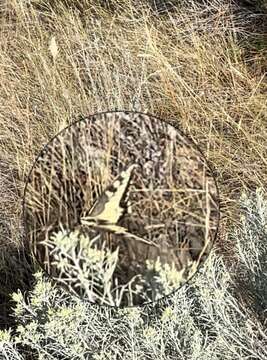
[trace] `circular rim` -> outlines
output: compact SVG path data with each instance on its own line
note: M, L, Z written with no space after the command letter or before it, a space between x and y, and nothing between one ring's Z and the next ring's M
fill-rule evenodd
M26 241L27 239L27 229L28 229L25 212L26 213L25 199L29 182L34 168L43 152L45 152L50 144L62 133L79 122L83 122L90 121L93 117L102 115L115 113L136 114L144 115L157 120L171 126L179 132L181 136L185 138L193 148L197 150L202 157L207 167L210 171L216 190L216 202L218 207L217 214L216 228L214 233L209 252L205 260L200 263L193 275L176 289L172 291L168 294L163 296L157 300L134 305L120 306L105 304L100 304L84 299L77 294L73 293L69 290L66 291L71 295L75 296L84 302L94 305L116 309L123 309L150 306L158 303L170 297L180 290L185 284L189 284L195 276L202 268L210 256L211 251L213 248L218 235L219 227L221 216L221 205L220 194L214 168L207 159L198 145L186 134L180 129L178 124L174 124L169 120L164 120L156 116L149 113L143 113L139 111L121 110L112 110L110 111L104 111L85 116L80 115L78 120L76 120L61 130L46 143L38 153L28 174L24 188L22 206L22 216L23 236ZM30 245L30 251L39 265L50 280L56 282L56 281L44 268L33 252L31 244ZM58 284L62 289L65 285ZM107 117L105 120L109 120Z

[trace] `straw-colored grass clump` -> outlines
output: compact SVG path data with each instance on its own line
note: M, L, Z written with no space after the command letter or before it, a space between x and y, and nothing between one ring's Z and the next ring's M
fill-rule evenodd
M164 359L191 358L231 359L236 358L266 359L266 304L252 294L261 294L265 291L261 281L264 275L262 251L252 247L255 238L266 239L264 224L260 235L254 225L265 212L266 192L256 195L258 212L245 221L240 215L239 199L242 192L248 193L267 184L266 30L266 6L264 0L255 2L222 0L175 2L176 6L168 12L157 12L150 2L129 0L111 1L71 1L27 0L11 0L0 3L0 217L1 246L0 265L0 325L10 329L10 334L1 333L0 352L6 359L19 358L15 351L26 354L33 343L38 358L90 358L93 353L95 358L130 359L160 358ZM148 323L137 314L130 322L118 321L115 315L110 319L104 316L101 309L88 325L83 306L66 299L66 310L56 314L62 294L55 294L45 282L33 288L31 275L36 268L27 255L27 243L23 237L21 202L27 175L38 152L50 139L79 116L115 109L147 112L177 124L197 143L214 169L220 192L222 217L219 237L215 250L217 260L210 260L210 275L198 273L194 287L183 286L172 298L178 303L172 319L170 309L165 313L164 322L157 322L152 314ZM14 299L20 304L14 314L10 294L18 289L33 289L29 306L23 299ZM54 328L65 315L70 320L67 334L64 327ZM220 283L209 289L205 276L218 279L220 273ZM86 331L77 335L76 330L84 320L87 325ZM227 297L233 286L240 301L236 302L236 297ZM233 283L228 283L230 264L231 272L235 274ZM125 328L129 329L131 337L123 337ZM253 284L249 283L250 273L256 276ZM240 238L246 239L248 245L239 245ZM101 343L103 339L112 345L104 348ZM243 279L240 283L237 269L241 269ZM242 232L227 235L232 228ZM19 333L17 348L12 342ZM200 293L198 300L193 300L195 291ZM175 322L176 309L182 309ZM216 297L214 303L208 300L212 296ZM15 321L23 327L16 328ZM104 328L107 322L111 328ZM253 207L248 201L248 209Z

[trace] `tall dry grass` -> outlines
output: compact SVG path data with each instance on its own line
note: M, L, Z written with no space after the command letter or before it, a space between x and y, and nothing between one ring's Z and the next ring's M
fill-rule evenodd
M22 245L21 201L27 174L38 152L49 139L80 115L91 114L100 111L119 109L146 111L162 118L170 119L177 124L199 145L216 172L222 203L222 230L234 222L239 223L236 200L243 189L253 190L257 187L267 185L267 158L266 45L264 23L267 19L262 6L255 12L229 0L177 2L176 8L169 13L155 15L150 8L129 0L121 0L107 8L99 1L77 1L70 7L67 1L29 0L9 0L1 3L0 10L0 182L1 244L0 262L2 271L1 294L6 299L9 290L28 280L21 276L22 268L16 269L16 261L8 253ZM221 235L221 251L232 249L232 241Z

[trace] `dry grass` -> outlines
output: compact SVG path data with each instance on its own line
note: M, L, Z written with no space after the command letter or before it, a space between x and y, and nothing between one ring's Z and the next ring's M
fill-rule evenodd
M225 265L223 258L212 249L211 255L202 270L196 275L191 283L185 285L173 296L151 306L146 305L141 308L119 309L92 306L76 297L70 296L59 287L53 285L40 274L36 274L37 283L26 299L19 291L12 295L16 305L14 310L18 324L16 331L17 337L12 337L10 331L0 331L0 350L3 354L3 360L21 359L17 346L23 347L25 357L27 353L36 354L34 358L57 359L62 358L79 360L84 359L106 359L119 360L152 359L173 360L182 359L227 360L238 359L265 360L267 355L266 312L267 299L266 294L266 246L265 242L267 234L267 203L263 197L264 191L257 191L252 197L243 196L240 200L242 211L242 225L238 230L234 227L229 230L229 235L237 244L236 248L240 261L239 274L235 262L230 266ZM233 292L236 276L241 274L245 285ZM236 298L236 293L242 294L241 300ZM259 264L258 260L262 255L263 261Z
M266 183L266 112L264 71L266 48L259 34L255 34L254 39L261 43L261 51L246 51L246 42L251 47L252 33L247 32L257 20L247 13L235 14L236 10L226 1L204 7L194 4L186 10L183 6L170 18L152 19L148 12L139 13L128 5L116 16L99 7L97 16L92 16L96 10L88 5L82 17L78 11L67 10L60 1L54 9L44 6L37 8L33 5L45 1L23 2L12 0L2 14L1 21L1 131L1 157L10 161L10 165L18 170L19 178L23 182L38 150L54 135L80 114L87 114L116 108L144 110L177 123L198 143L218 173L223 203L231 204L235 192L242 186L252 188ZM49 46L54 36L58 51L53 57Z
M6 278L1 288L1 296L10 285L9 277L13 274L13 285L19 283L15 278L16 271L10 270L10 264L15 264L7 256L7 250L22 245L21 202L25 181L33 161L41 148L51 137L79 116L107 110L124 109L146 111L160 117L169 119L178 124L200 147L216 171L222 202L222 231L232 222L240 223L236 205L237 196L245 189L252 190L267 183L267 158L266 47L263 24L266 19L263 0L258 14L237 6L231 0L211 1L207 4L192 1L180 4L170 15L152 16L151 11L137 5L131 6L132 0L121 0L109 11L97 1L78 1L72 8L65 6L63 0L54 3L47 0L9 0L0 5L0 163L1 227L4 235L0 241L2 250L0 262ZM230 251L233 243L221 236L222 247Z
M80 295L84 292L86 298L92 299L89 290L84 291L84 287L94 289L93 283L103 283L103 296L97 296L98 301L110 302L115 293L116 299L111 303L122 306L122 300L127 304L126 296L118 296L119 289L123 290L134 281L137 296L130 295L130 305L150 300L148 295L141 298L145 292L140 290L144 287L143 271L147 271L146 260L152 261L156 269L157 258L164 264L168 263L169 273L173 268L174 287L178 289L193 274L208 255L217 230L219 213L217 192L214 181L205 161L191 143L172 127L154 118L132 112L111 112L79 121L62 132L47 145L35 164L29 178L25 194L25 229L27 240L31 242L33 251L39 262L48 273L62 283L75 288ZM126 183L133 182L127 191L132 211L131 215L124 214L122 220L116 212L121 202L117 197L111 198L101 217L110 222L109 231L113 226L113 234L100 232L88 215L94 205L96 210L92 217L100 215L99 206L94 204L97 199L108 185L122 181L120 173L127 165L129 178ZM65 237L60 235L57 251L50 238L52 232L58 232L61 223L65 229L80 229L88 239L84 241L85 246L79 245L77 234L69 239L66 246ZM99 256L98 267L90 272L90 262L87 247L90 242L98 248ZM107 262L103 251L106 246L114 253L112 260ZM110 263L107 277L102 280L97 278L107 267ZM82 273L90 277L91 281L79 281ZM151 301L164 295L161 290L160 294L152 294ZM146 279L153 277L153 265ZM166 292L175 290L171 287L166 286ZM103 196L102 204L108 200ZM105 294L109 294L109 298L105 300ZM135 164L129 167L134 158ZM169 282L173 283L170 273ZM132 174L134 165L136 172ZM118 249L117 261L115 254ZM123 236L125 230L128 234Z

